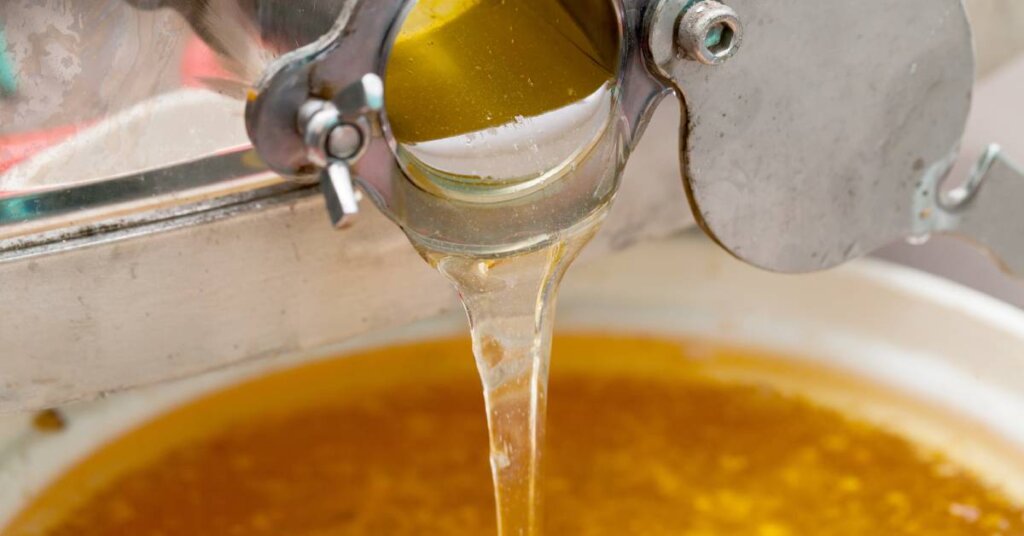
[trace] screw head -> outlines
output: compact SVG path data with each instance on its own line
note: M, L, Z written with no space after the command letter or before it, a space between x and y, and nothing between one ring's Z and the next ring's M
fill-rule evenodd
M688 58L707 65L718 65L725 62L737 52L743 37L742 25L737 14L732 8L714 0L704 0L693 5L680 16L676 36L676 42L679 49Z

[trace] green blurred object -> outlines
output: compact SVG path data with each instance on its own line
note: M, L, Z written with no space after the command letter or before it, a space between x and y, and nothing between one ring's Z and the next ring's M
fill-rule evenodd
M710 49L711 49L721 44L724 30L724 26L720 25L714 27L710 29L705 39L705 46Z
M14 94L17 90L17 83L13 66L10 58L6 40L3 30L0 28L0 95L6 96Z

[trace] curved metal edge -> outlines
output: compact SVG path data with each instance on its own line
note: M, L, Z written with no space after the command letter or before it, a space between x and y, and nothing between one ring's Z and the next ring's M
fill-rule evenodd
M638 142L661 99L672 90L651 74L644 61L644 16L649 4L658 0L606 0L613 8L618 19L620 50L617 80L619 91L617 97L618 114L628 127L627 151L631 152ZM360 173L362 182L377 190L372 197L383 202L376 203L395 219L386 200L392 191L391 179L399 174L413 175L397 157L389 166L384 163L382 158L371 158L369 163L362 163L358 167L366 172ZM383 155L385 145L394 156L399 154L398 143L392 134L385 105L379 116L380 139L371 141L371 146L380 144L373 153ZM405 11L393 26L378 55L380 59L378 71L383 80L391 48L405 15L413 7L411 1ZM410 178L409 182L421 190L428 191L417 181Z
M34 191L0 198L0 254L46 241L45 236L60 236L64 240L136 222L161 220L172 213L183 216L215 206L232 203L254 191L281 188L281 179L267 169L251 147L242 147L211 156L114 178L42 191Z
M674 91L671 85L656 76L656 68L650 63L649 34L649 23L652 13L662 2L655 0L624 0L621 4L623 26L626 29L622 37L624 54L620 77L622 109L630 130L629 149L631 153L643 135L650 120L660 102Z
M429 243L441 250L456 245L459 252L471 251L481 256L502 257L513 251L522 251L538 247L554 239L564 221L544 230L534 229L528 239L524 228L534 226L523 222L529 212L559 211L565 214L579 214L581 204L595 203L595 199L610 199L610 194L618 189L618 181L625 159L635 148L658 104L671 90L651 74L644 58L644 24L646 9L655 2L651 0L606 0L618 19L620 53L617 70L614 121L625 127L610 126L594 144L607 144L614 136L622 162L610 163L606 175L615 175L613 180L600 179L582 188L594 188L595 194L582 202L579 197L580 187L575 188L577 193L558 194L560 187L552 185L526 192L514 200L518 207L529 207L524 211L508 206L509 221L518 221L525 226L519 236L500 245L494 244L492 238L481 239L484 243L469 245L460 240L448 243L453 237L437 229L451 227L452 221L468 228L490 227L472 223L486 220L494 209L477 202L468 202L458 205L439 207L434 192L410 177L416 173L394 156L398 151L397 144L390 132L386 107L379 117L380 136L372 140L366 158L355 164L359 182L381 210L418 242ZM383 69L389 50L382 50L380 55ZM423 224L430 224L429 232L424 232ZM556 199L561 195L561 206L556 206Z

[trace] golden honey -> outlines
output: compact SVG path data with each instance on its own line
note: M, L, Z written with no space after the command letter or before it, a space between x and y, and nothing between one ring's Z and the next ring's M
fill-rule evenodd
M398 142L411 143L448 138L510 123L559 109L590 95L614 78L618 53L618 33L607 7L589 0L420 0L411 12L393 46L386 71L385 100L392 130Z
M725 535L1024 535L1024 509L943 455L875 426L775 388L771 377L795 377L888 401L881 389L752 352L701 343L636 337L574 336L555 340L546 456L547 532L560 535L720 536ZM89 457L42 493L2 534L6 536L158 536L287 535L291 536L482 535L495 533L494 506L486 451L487 433L479 385L466 341L456 340L387 348L276 373L201 399L128 433Z

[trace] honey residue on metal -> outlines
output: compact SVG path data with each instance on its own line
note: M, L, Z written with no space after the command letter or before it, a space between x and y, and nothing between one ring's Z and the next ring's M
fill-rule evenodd
M1024 510L949 460L876 427L773 389L767 382L724 380L717 369L745 361L760 371L758 355L709 345L634 337L578 336L557 338L551 382L547 460L548 530L551 534L676 536L747 535L1012 535L1024 533ZM187 405L110 443L50 487L2 534L6 536L205 536L250 535L328 536L452 534L493 534L495 521L485 445L487 434L477 376L467 357L470 344L462 339L387 348L273 374ZM786 363L771 357L775 372L785 373ZM844 390L861 387L852 379Z

